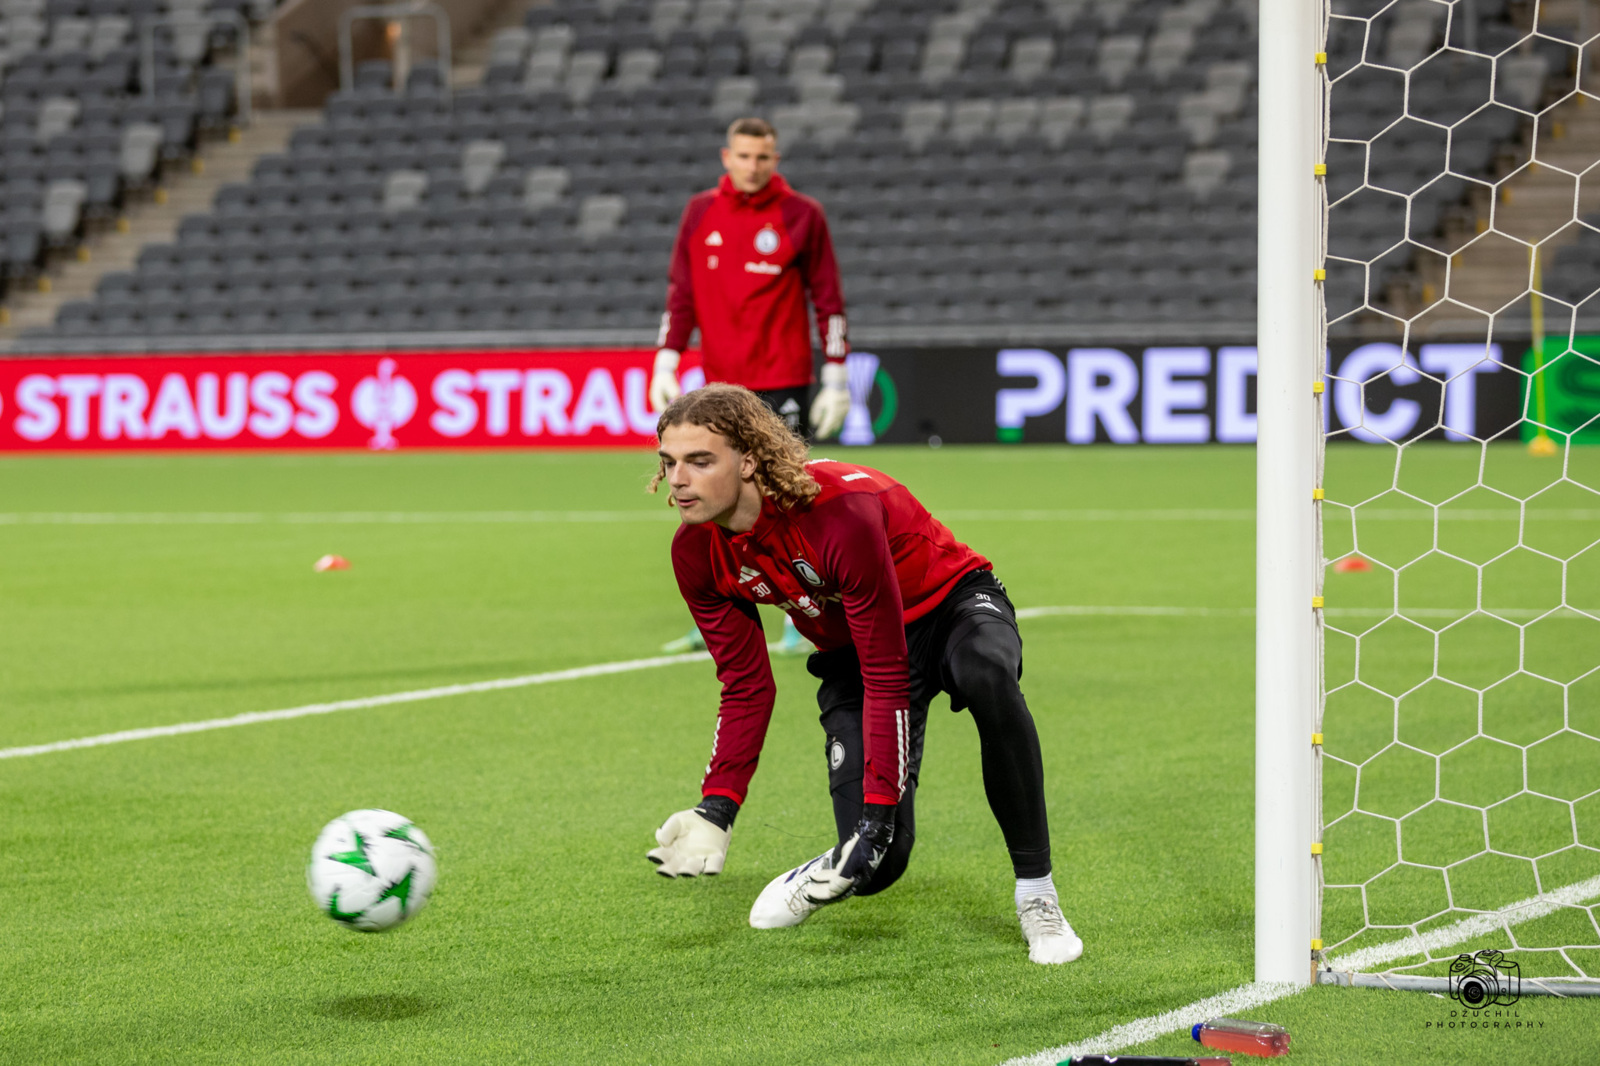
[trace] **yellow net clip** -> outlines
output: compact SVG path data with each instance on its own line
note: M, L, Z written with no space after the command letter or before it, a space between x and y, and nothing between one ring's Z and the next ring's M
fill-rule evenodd
M1319 938L1311 940L1311 950L1319 952L1323 950L1323 940Z
M1323 733L1317 732L1312 734L1312 744L1319 747L1323 745Z
M1319 282L1324 282L1326 279L1326 270L1318 268L1314 272L1314 281Z
M1326 164L1319 163L1314 166L1314 174L1318 177L1325 177L1327 174L1327 168Z
M1323 852L1323 846L1320 842L1311 844L1311 853L1314 855L1321 855Z
M1322 66L1326 66L1328 59L1327 52L1317 52L1314 56L1315 64L1320 67Z
M1320 596L1314 596L1312 599L1312 605L1313 609L1322 609L1324 606L1324 597Z
M1314 488L1312 495L1313 501L1321 501L1325 499L1325 490L1319 487L1320 488Z
M1325 390L1325 383L1319 380L1314 382L1312 386L1312 391L1314 395L1321 395Z

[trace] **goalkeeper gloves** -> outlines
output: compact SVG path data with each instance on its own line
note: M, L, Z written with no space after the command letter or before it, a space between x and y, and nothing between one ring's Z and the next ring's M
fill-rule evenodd
M657 873L667 877L689 877L719 874L723 869L731 835L731 826L738 810L738 804L730 798L719 796L706 796L697 808L677 812L668 818L655 835L659 846L647 852L647 858L657 865Z
M824 364L821 371L822 387L813 401L810 411L810 422L814 437L819 440L834 436L841 429L850 406L847 372L844 362L829 361Z
M681 388L676 375L680 357L679 353L672 349L663 347L656 353L651 381L649 388L649 399L653 410L658 413L664 410L681 395Z
M815 905L824 905L845 899L867 885L884 858L892 841L896 808L892 805L866 804L855 834L839 849L831 869L814 868L803 891L806 900Z

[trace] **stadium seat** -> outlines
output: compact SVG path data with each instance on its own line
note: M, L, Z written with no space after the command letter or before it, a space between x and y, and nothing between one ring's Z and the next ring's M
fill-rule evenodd
M222 190L207 221L184 224L172 248L142 259L133 277L153 293L187 293L197 311L164 297L136 323L296 331L631 326L645 329L658 313L662 275L685 197L715 180L719 128L737 115L764 114L778 125L790 181L823 199L839 249L851 314L869 323L1131 316L1177 321L1239 315L1251 307L1249 241L1254 193L1254 26L1240 0L1152 4L1143 0L697 0L555 0L493 36L481 85L444 90L437 67L416 65L398 91L385 61L358 70L358 90L330 97L320 126L296 131L284 156L263 158L247 184ZM99 211L108 165L125 188L150 183L236 106L230 72L183 62L175 36L163 33L156 99L135 97L107 112L92 94L50 88L95 73L137 82L116 0L81 0L66 27L4 18L4 40L74 46L13 62L6 71L0 141L9 250L13 216L38 228L46 185L62 177L85 182L82 213ZM1497 86L1486 71L1425 66L1412 74L1412 113L1424 118L1482 106L1452 134L1452 167L1482 175L1519 129L1518 101L1542 98L1570 61L1536 48L1525 63L1502 62ZM1401 113L1400 78L1340 81L1336 121L1381 129ZM1445 26L1416 12L1374 36L1372 47L1400 56ZM1398 192L1416 188L1424 160L1384 149L1373 173ZM1434 227L1456 206L1443 191L1414 197L1412 227ZM1361 205L1355 234L1376 236L1388 205ZM1483 41L1507 14L1497 0L1478 0ZM41 113L52 95L79 101L77 114ZM95 304L120 308L136 289L99 293ZM0 10L46 11L40 0L0 0ZM1097 280L1057 281L1093 262ZM1347 60L1348 41L1334 39L1330 66ZM909 250L917 283L906 283Z

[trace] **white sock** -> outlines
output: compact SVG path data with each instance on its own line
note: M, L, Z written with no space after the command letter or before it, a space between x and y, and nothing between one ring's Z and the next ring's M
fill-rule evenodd
M1020 878L1016 879L1015 898L1016 906L1020 909L1025 899L1036 897L1045 897L1059 903L1056 889L1051 874L1047 874L1041 878Z

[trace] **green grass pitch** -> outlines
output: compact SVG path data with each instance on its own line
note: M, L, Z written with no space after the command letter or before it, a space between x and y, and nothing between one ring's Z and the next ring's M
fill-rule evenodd
M766 880L827 846L831 823L812 686L799 659L776 660L780 705L722 877L669 883L644 861L655 825L692 801L711 738L717 685L705 663L0 761L0 1062L371 1063L999 1063L1231 989L1252 979L1253 631L1246 615L1208 617L1044 617L1024 621L1027 691L1044 746L1059 889L1087 953L1064 968L1029 965L1012 910L1009 863L982 795L975 731L940 700L931 713L913 865L891 893L829 909L794 931L751 931L745 915ZM253 523L0 523L0 747L648 656L688 624L666 561L672 522L643 490L651 459L643 454L424 454L13 458L0 461L0 513L258 513ZM994 563L1019 605L1144 605L1249 608L1253 603L1253 454L1249 449L1018 448L880 448L850 455L897 476ZM1294 1033L1290 1062L1321 1063L1591 1063L1600 1045L1600 1003L1524 998L1515 1030L1436 1030L1454 1004L1425 995L1318 988L1251 1012ZM307 848L327 819L369 805L411 816L437 843L442 877L428 910L393 934L357 935L316 914L303 884ZM319 513L623 511L605 522L328 522ZM1388 449L1336 449L1329 495L1385 484ZM1180 520L1111 513L1073 521L1015 521L974 512L1020 509L1224 511ZM1448 485L1466 451L1418 449L1423 482ZM1329 579L1333 603L1381 603L1369 573ZM1496 470L1533 483L1551 470L1510 447L1495 452ZM351 559L348 573L313 574L311 562L329 551ZM1178 1055L1196 1046L1175 1034L1137 1050ZM1600 454L1582 453L1573 470L1600 485ZM1447 574L1428 592L1447 606L1459 592Z

